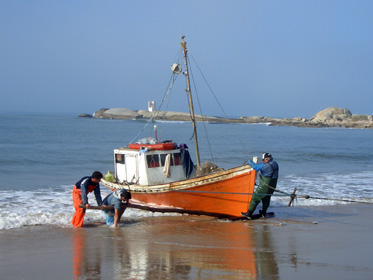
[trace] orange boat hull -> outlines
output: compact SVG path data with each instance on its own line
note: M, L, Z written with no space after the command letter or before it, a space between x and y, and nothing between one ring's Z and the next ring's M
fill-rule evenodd
M255 171L247 165L210 175L158 186L146 186L132 185L129 187L123 184L121 188L125 188L130 190L132 195L132 199L146 205L153 207L157 206L177 208L189 211L199 211L208 214L214 214L214 216L231 217L240 217L242 212L246 212L250 203L255 184ZM103 182L103 184L114 188L118 188L118 184Z

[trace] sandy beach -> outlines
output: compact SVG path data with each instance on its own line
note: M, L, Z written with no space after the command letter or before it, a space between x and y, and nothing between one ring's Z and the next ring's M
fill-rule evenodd
M71 227L35 226L1 231L0 246L0 267L2 279L316 279L370 279L373 275L373 266L371 262L373 221L370 216L373 205L349 205L314 207L271 207L277 217L252 221L226 221L208 217L188 216L172 216L150 217L138 219L124 219L119 229L109 228L102 224L89 224L80 230Z

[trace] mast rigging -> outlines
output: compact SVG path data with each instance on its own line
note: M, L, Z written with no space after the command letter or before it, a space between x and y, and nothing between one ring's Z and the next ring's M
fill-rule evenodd
M187 52L186 43L184 40L185 36L181 36L181 45L183 49L184 56L185 70L184 75L186 76L187 82L187 88L186 90L188 94L189 98L191 119L192 119L193 131L195 146L196 153L197 167L199 170L200 166L200 160L198 142L197 134L195 117L191 91L189 74L188 69L188 65Z

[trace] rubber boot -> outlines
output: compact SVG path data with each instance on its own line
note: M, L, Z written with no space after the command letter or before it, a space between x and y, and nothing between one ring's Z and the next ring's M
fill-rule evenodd
M246 218L250 220L252 219L252 216L253 212L249 211L248 210L245 214L245 212L241 212L241 215Z
M264 218L266 218L266 211L262 210L259 210L259 214Z

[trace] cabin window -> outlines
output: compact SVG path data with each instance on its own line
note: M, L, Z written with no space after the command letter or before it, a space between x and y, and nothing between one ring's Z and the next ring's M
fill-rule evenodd
M159 156L157 155L147 155L147 159L148 167L149 168L159 167L160 166L159 163Z
M167 155L165 154L160 154L161 166L164 166L165 164L165 160Z
M169 154L160 154L160 160L161 166L165 166L167 156L169 155L170 157L170 165L173 166L174 164L174 160L172 156L173 154L171 153Z
M115 161L116 163L125 164L125 155L123 154L115 154Z
M175 165L182 165L181 154L182 153L174 153L173 155L174 157L174 161L170 164Z

